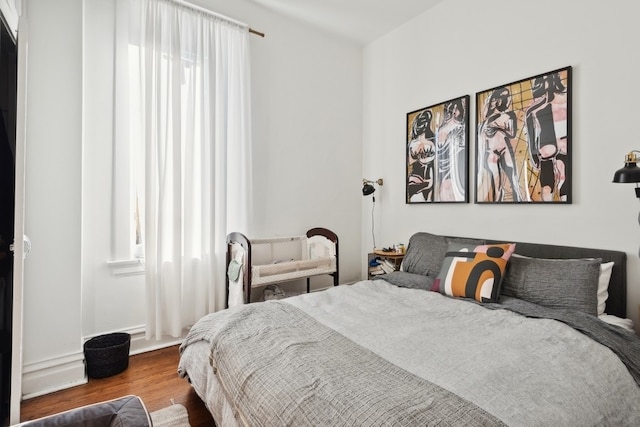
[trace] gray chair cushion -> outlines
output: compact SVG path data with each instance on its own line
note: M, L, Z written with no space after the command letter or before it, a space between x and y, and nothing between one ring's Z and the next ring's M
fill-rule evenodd
M22 426L35 427L146 427L151 427L151 423L149 415L141 399L137 396L127 396L120 398L94 404L70 410L21 424Z

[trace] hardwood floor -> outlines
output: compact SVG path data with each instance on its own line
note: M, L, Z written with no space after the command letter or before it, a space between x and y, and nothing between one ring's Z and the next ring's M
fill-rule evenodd
M177 345L166 348L131 356L128 367L124 372L108 378L100 379L92 379L86 384L23 401L21 405L21 421L31 420L73 408L116 398L131 394L140 396L150 413L171 405L171 400L185 406L189 415L189 421L192 427L204 427L215 426L213 419L203 403L186 380L178 377L177 370L179 355Z

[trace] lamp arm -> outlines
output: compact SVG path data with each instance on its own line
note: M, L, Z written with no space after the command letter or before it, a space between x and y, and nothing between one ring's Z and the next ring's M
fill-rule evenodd
M380 186L384 185L383 184L383 180L384 179L380 178L375 181L366 179L367 178L363 178L363 185L370 184L377 184ZM639 153L640 155L640 152Z

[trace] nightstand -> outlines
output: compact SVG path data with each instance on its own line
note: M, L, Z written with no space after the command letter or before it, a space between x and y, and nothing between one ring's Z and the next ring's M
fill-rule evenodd
M403 259L406 253L388 252L380 250L374 250L374 252L368 254L368 279L371 280L374 276L379 275L386 274L390 272L399 270ZM377 268L370 265L371 261L376 258L379 258L381 265Z

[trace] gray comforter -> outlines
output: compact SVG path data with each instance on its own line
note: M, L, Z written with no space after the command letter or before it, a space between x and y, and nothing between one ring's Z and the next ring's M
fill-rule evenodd
M533 318L557 320L566 324L612 350L626 366L638 385L640 385L640 338L634 333L619 327L602 322L596 317L580 311L545 307L515 298L502 296L499 303L482 303L483 307L493 309L505 309ZM431 277L397 271L380 278L397 286L415 289L430 289L434 281ZM475 301L469 300L468 302L479 304Z
M440 422L444 425L501 424L531 426L545 425L564 426L640 425L640 390L626 367L611 350L565 324L554 320L528 318L507 310L489 310L479 305L416 289L404 289L379 279L291 298L281 302L250 305L209 315L193 327L182 348L202 340L208 341L214 369L228 400L234 405L240 421L250 425L426 425ZM273 314L290 318L287 327L271 328ZM217 338L235 335L234 344ZM240 314L258 311L261 318ZM300 310L286 309L293 305Z
M273 301L265 304L256 304L230 310L212 321L197 325L186 342L196 339L206 339L211 342L211 364L226 395L234 404L237 416L243 424L251 426L271 425L280 426L332 426L391 425L422 426L439 424L445 426L488 426L503 425L500 421L475 405L440 387L400 368L316 321L296 307L281 301Z
M503 297L499 303L488 304L484 307L495 309L507 309L528 317L544 319L553 319L562 322L607 347L618 356L638 385L640 385L640 337L633 333L620 327L608 324L591 315L575 310L562 310L544 307L515 298Z

